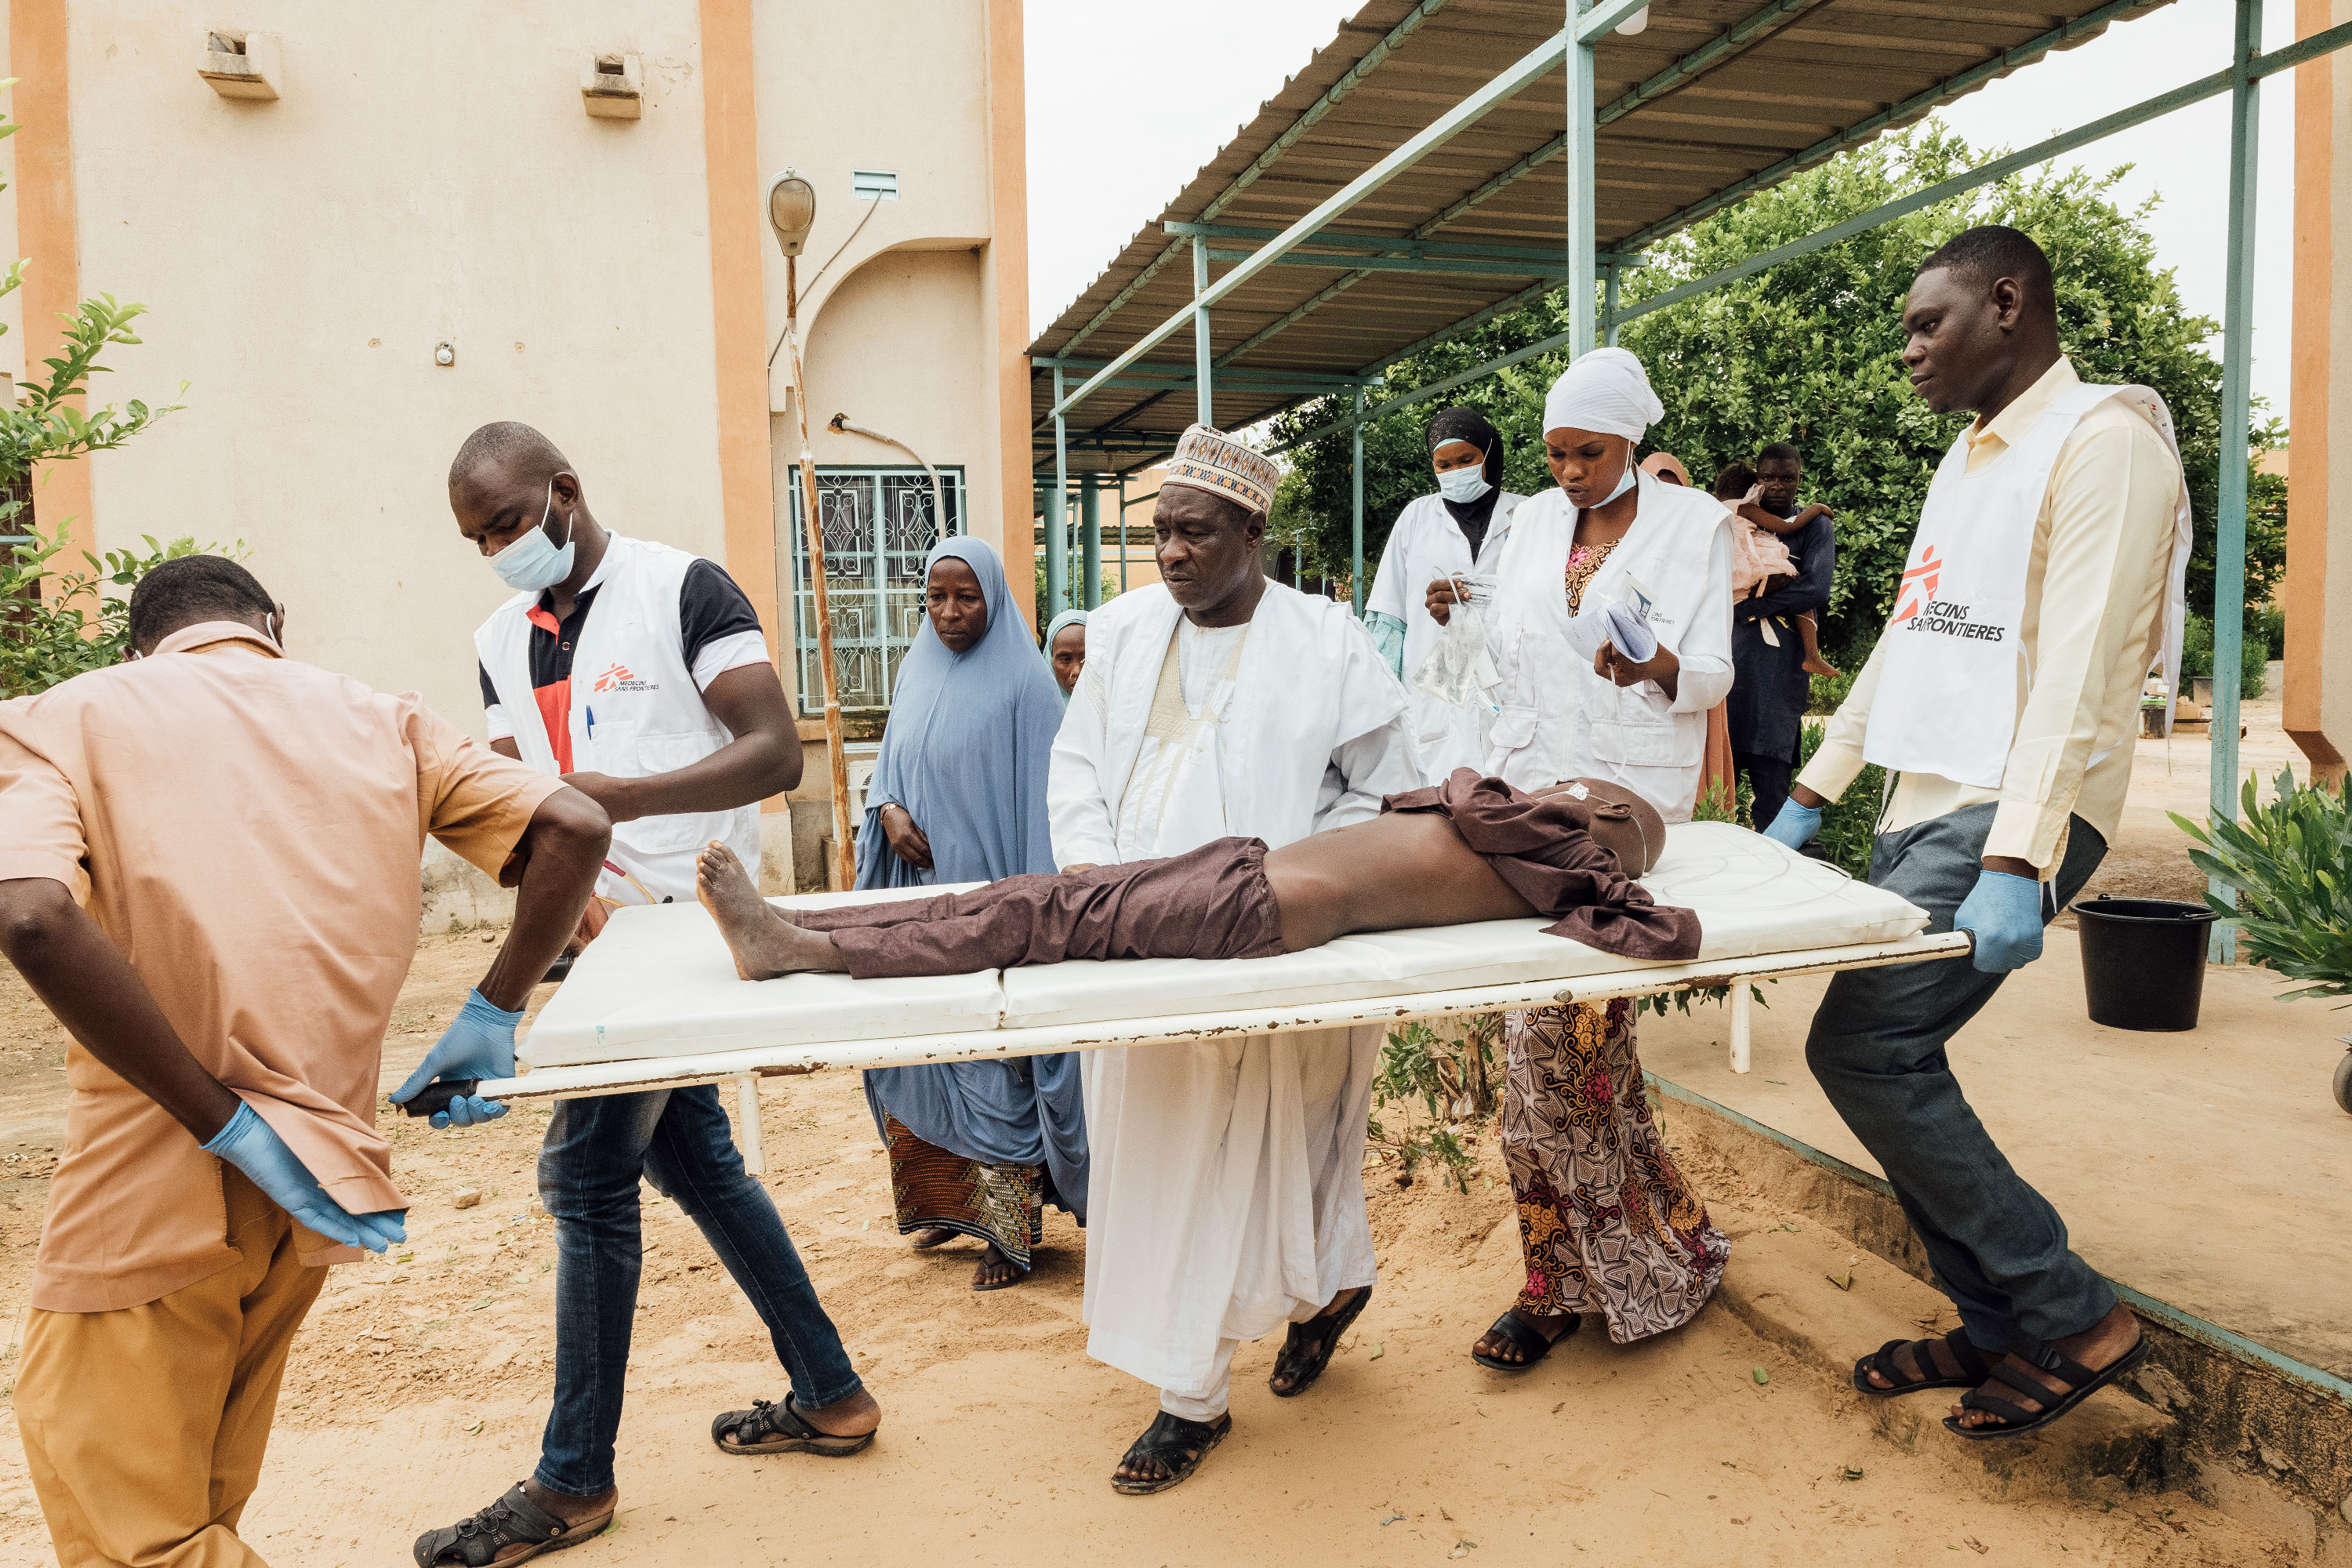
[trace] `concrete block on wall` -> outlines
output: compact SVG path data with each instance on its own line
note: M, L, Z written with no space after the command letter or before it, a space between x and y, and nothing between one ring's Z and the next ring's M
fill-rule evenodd
M198 74L223 98L273 100L280 97L282 72L278 39L275 34L210 31L203 36L204 50L198 64Z
M643 74L640 56L633 54L591 54L583 60L581 89L586 113L594 118L634 120L641 118L643 100Z

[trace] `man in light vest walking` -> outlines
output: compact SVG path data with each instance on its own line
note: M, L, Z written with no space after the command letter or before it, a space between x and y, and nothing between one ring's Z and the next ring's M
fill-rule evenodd
M2061 349L2050 264L2038 245L2015 228L1968 229L1924 260L1906 301L1904 363L1930 409L1975 413L1933 479L1891 621L1767 834L1794 848L1818 833L1822 811L1871 763L1898 776L1874 844L1870 880L1930 911L1929 931L1972 931L1970 958L1837 974L1811 1024L1808 1060L1830 1099L1883 1168L1963 1322L1946 1339L1892 1342L1856 1363L1854 1386L1874 1396L1966 1388L1945 1426L1966 1439L2007 1438L2044 1426L2146 1357L2139 1324L2104 1279L2070 1248L2063 1220L2009 1164L1963 1097L1944 1049L2012 971L2040 956L2044 928L2100 863L2123 816L2144 677L2160 653L2173 674L2181 636L2190 518L2168 411L2148 388L2084 384Z
M796 727L750 602L719 565L677 550L605 531L591 515L578 472L542 434L510 421L476 430L452 463L448 491L460 532L515 594L477 632L491 743L596 799L615 825L599 899L618 905L692 900L697 852L712 839L726 843L748 867L759 864L759 802L798 784L802 763ZM618 1502L613 1465L642 1257L638 1187L641 1176L687 1210L764 1321L793 1385L789 1398L719 1415L711 1437L724 1452L849 1454L869 1444L879 1421L764 1189L745 1173L715 1087L702 1087L560 1101L541 1149L538 1185L557 1234L557 1363L553 1402L536 1472L458 1525L428 1531L415 1542L419 1565L511 1563L604 1530ZM520 1013L467 1005L467 1015L392 1098L404 1102L436 1078L510 1077ZM504 1113L497 1103L462 1096L434 1124L469 1125Z

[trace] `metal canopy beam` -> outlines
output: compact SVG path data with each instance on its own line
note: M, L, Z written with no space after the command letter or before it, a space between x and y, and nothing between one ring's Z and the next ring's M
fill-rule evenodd
M1336 256L1294 251L1277 258L1275 265L1331 268L1353 268L1365 275L1376 271L1423 274L1450 274L1481 276L1566 278L1573 269L1565 256L1552 255L1540 261L1503 261L1441 257L1396 257ZM1210 248L1206 253L1209 261L1235 262L1252 258L1254 252Z
M1762 42L1823 0L1775 0L1595 112L1594 128L1606 125ZM1422 242L1561 154L1570 143L1565 131L1495 175L1413 230L1414 242ZM1226 354L1218 364L1226 364L1313 313L1370 275L1369 269L1360 269L1327 287ZM1485 310L1381 362L1383 366L1520 307L1557 285L1548 280ZM1640 266L1642 258L1622 253L1601 258L1600 265Z
M1117 370L1128 367L1179 330L1200 310L1209 309L1269 267L1283 253L1332 222L1545 75L1559 63L1570 44L1565 29L1528 54L1331 195L1243 264L1199 292L1192 306L1180 310L1146 333L1098 374L1055 403L1055 412L1064 412ZM1632 8L1631 0L1611 0L1609 9Z
M1675 288L1616 312L1612 322L1619 325L1741 279L1781 262L1827 247L1898 217L2188 105L2231 91L2238 70L2234 66L1898 199L1832 226ZM1365 416L1369 420L1417 403L1535 356L1570 345L1570 333L1548 337L1462 372L1387 399ZM2258 80L2352 45L2352 23L2348 22L2252 60L2245 68L2248 79ZM1289 450L1346 429L1350 422L1341 417L1271 449ZM1441 333L1401 352L1398 360L1444 341ZM1368 376L1395 361L1366 368ZM1526 298L1541 297L1540 288Z
M2113 0L2074 22L2066 23L1861 121L1628 237L1622 244L1628 249L1644 248L1717 211L1835 154L1874 139L1879 134L1968 93L1991 80L2146 6L2147 0Z
M1565 268L1567 258L1564 248L1442 241L1417 237L1387 237L1327 229L1298 241L1299 245L1385 255L1523 261L1542 266ZM1261 227L1168 222L1161 226L1166 233L1213 239L1270 240L1279 237L1283 231ZM1646 258L1636 255L1612 253L1603 257L1603 264L1641 265ZM1074 365L1079 363L1060 355L1063 363Z
M1213 221L1258 179L1397 48L1445 5L1448 0L1423 0L1382 37L1379 43L1344 73L1203 209L1199 221ZM1184 247L1181 240L1171 243L1060 348L1063 354L1075 350L1130 301Z

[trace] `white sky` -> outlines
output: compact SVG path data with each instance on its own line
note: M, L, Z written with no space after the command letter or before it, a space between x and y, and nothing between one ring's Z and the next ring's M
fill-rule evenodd
M1296 70L1333 37L1348 6L1327 0L1194 0L1175 26L1161 7L1090 0L1029 0L1025 7L1032 331L1050 321ZM2231 0L2179 0L2073 51L2051 57L1944 110L1944 119L1977 146L2023 146L2227 66L2234 7ZM2227 95L2083 148L2065 161L2096 170L2137 164L2116 193L2127 205L2154 192L2164 199L2149 218L2160 264L2176 268L2186 308L2220 320L2223 303L2228 184ZM2286 412L2291 288L2292 72L2263 84L2253 390L2280 416ZM2293 6L2271 5L2267 48L2292 41Z

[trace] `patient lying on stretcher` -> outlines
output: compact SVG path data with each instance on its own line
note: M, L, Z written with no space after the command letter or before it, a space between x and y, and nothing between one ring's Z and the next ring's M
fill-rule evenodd
M844 971L857 978L947 974L1076 959L1255 958L1307 950L1346 934L1534 916L1554 917L1549 931L1633 960L1689 960L1700 948L1699 921L1691 910L1656 905L1633 879L1650 868L1664 845L1664 826L1651 805L1620 786L1588 779L1555 785L1537 797L1462 768L1443 785L1387 797L1381 816L1270 850L1257 838L1223 838L1173 858L1003 879L965 893L785 913L764 901L734 854L714 840L698 861L698 896L726 938L741 978L759 981L803 971Z

